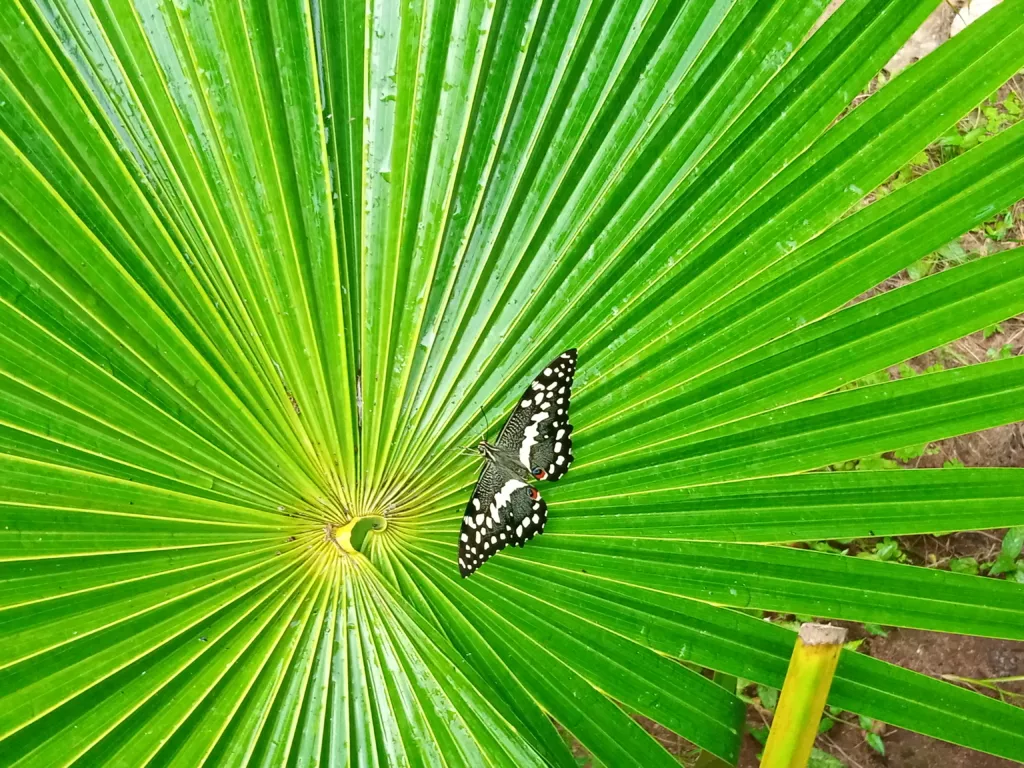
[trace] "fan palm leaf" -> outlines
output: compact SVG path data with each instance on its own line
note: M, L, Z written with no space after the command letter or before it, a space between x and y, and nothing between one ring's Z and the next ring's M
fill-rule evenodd
M779 686L795 636L752 615L753 609L1024 640L1022 585L778 546L801 541L999 527L1024 523L1022 470L819 473L824 465L1024 419L1024 358L1011 359L849 390L848 383L1024 310L1024 251L1004 251L858 303L863 292L1024 196L1024 123L868 206L864 196L1024 66L1024 0L1009 0L851 110L850 103L933 8L920 0L847 0L821 24L826 0L730 0L587 2L237 0L13 0L0 7L0 763L22 765L574 765L556 722L608 766L677 764L633 717L643 714L725 760L736 760L744 708L736 696L695 671L696 666ZM457 451L494 426L545 360L578 346L573 472L545 492L552 513L546 534L461 581L455 562L458 526L478 465ZM990 753L1024 760L1024 713L1001 702L852 652L843 653L830 701L837 706Z

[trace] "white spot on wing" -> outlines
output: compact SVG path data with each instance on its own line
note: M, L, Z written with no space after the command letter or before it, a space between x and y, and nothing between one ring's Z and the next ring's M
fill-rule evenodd
M491 508L496 520L500 520L496 514L496 510L500 510L510 503L511 495L516 489L525 486L526 483L518 479L513 478L506 481L506 482L496 495Z
M565 429L559 429L556 435L556 440L560 440L564 437L565 433Z
M548 417L547 412L540 412L532 417L533 423L527 426L524 432L524 437L523 442L520 448L519 457L521 462L524 467L531 468L530 457L530 450L533 445L537 444L539 433L539 423Z

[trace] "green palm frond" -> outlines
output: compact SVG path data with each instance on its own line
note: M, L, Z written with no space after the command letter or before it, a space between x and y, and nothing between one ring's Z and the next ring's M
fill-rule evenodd
M558 724L607 766L678 764L633 718L642 714L725 760L736 760L744 706L696 666L778 687L794 640L791 631L752 616L757 609L1024 640L1022 585L775 545L801 541L998 527L1024 524L1022 470L812 473L825 465L1024 419L1024 360L1020 357L854 389L843 385L1024 311L1024 250L1007 250L853 304L866 291L1024 196L1024 122L869 205L865 196L1024 66L1024 0L1009 0L856 106L850 104L934 7L920 0L848 0L819 27L826 0L435 1L379 4L318 0L15 0L0 4L0 763L15 765L575 765ZM462 581L455 564L458 523L479 465L457 451L499 420L538 366L566 347L579 346L574 471L544 491L552 512L546 534ZM843 654L830 701L845 709L994 754L1024 760L1024 713L1006 704L852 652Z

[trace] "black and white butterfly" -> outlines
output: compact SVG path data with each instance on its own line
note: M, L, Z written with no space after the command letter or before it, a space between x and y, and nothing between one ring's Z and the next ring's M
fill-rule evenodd
M547 507L539 493L527 480L557 480L565 474L573 460L571 434L573 429L568 420L571 389L577 361L577 349L569 349L550 362L523 393L493 446L483 440L476 449L486 460L465 512L461 528L458 559L461 575L466 578L494 554L509 545L521 545L543 531L547 517Z

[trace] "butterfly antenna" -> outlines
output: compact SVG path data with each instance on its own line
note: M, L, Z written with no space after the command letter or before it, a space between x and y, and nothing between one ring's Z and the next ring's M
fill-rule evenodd
M485 421L485 426L484 431L481 438L481 442L485 442L489 431L489 419L481 404L479 407L481 413L484 417Z
M479 442L485 442L487 434L489 430L489 420L481 404L479 408L485 420L485 426ZM473 446L460 446L455 449L468 455L477 456L478 451L475 443Z

